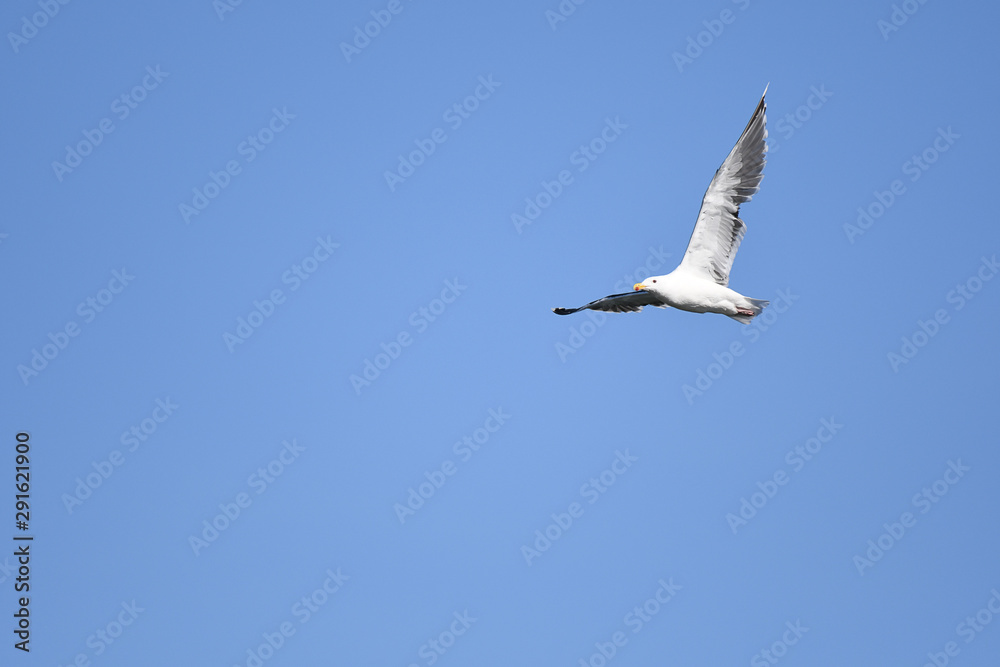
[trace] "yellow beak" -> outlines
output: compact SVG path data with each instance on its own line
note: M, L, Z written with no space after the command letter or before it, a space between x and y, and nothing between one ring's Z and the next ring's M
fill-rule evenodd
M634 291L640 291L645 290L644 284L640 283L635 283L633 287Z

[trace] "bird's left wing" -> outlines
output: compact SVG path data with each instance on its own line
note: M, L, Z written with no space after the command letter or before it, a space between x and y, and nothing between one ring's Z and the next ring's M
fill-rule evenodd
M641 290L621 294L611 295L591 302L578 308L552 308L553 312L560 315L568 315L585 309L589 309L610 312L638 312L645 306L650 305L661 307L666 307L659 297L651 292Z
M764 93L753 115L738 141L714 176L705 194L695 227L679 268L713 281L722 286L727 286L734 258L746 230L746 225L739 217L739 206L748 201L759 190L767 149L765 88Z

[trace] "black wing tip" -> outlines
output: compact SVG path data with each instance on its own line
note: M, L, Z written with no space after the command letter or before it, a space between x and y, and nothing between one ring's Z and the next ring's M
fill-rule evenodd
M763 93L762 96L750 119L741 135L741 139L754 124L758 117L766 113L766 102L765 100L767 91L765 87L764 95Z
M568 315L574 313L579 309L557 308L552 308L553 312L558 315Z

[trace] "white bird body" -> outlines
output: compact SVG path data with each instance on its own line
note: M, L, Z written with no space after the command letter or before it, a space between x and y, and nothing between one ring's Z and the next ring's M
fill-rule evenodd
M669 274L651 277L634 285L634 292L607 296L575 309L558 308L553 310L558 314L565 315L587 309L615 312L637 312L645 306L670 307L697 313L720 313L746 325L768 305L768 301L746 297L728 287L729 277L735 256L746 230L746 225L739 217L740 205L749 201L759 189L767 148L765 89L755 112L735 145L714 176L703 198L701 208L685 254L679 266Z
M642 289L657 295L669 306L694 313L716 313L732 316L740 315L740 311L754 310L752 301L731 289L678 268L667 275L649 277L641 283Z
M641 283L644 289L658 295L670 306L694 313L707 313L724 312L728 315L735 315L736 302L744 302L743 297L727 287L681 271L672 271L664 276L656 276L648 278Z

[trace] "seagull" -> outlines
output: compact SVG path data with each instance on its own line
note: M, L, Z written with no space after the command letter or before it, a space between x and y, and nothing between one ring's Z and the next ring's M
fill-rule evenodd
M567 315L586 309L614 312L638 312L645 306L672 307L690 312L723 314L743 324L749 324L770 302L746 297L728 287L729 276L735 256L746 231L746 225L739 217L739 206L749 201L760 188L766 151L766 88L750 120L736 144L715 174L704 196L695 226L682 261L673 271L665 275L650 277L634 285L632 292L607 296L577 308L553 308L556 314Z

